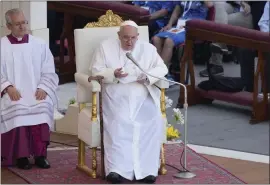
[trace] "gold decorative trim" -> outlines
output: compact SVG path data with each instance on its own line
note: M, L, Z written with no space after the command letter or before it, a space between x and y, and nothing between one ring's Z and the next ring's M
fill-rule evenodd
M92 115L91 120L92 122L96 122L97 120L97 94L98 93L94 92L92 94Z
M103 15L98 18L98 22L91 22L87 24L84 28L88 28L101 27L107 27L120 26L123 21L123 20L119 15L115 14L114 14L112 10L108 10L105 15Z
M94 148L92 148L92 178L95 178L93 179L97 178L97 151L96 153L97 149L96 147Z
M165 160L165 156L164 143L161 148L161 156L160 154L161 161L161 165L159 170L159 174L164 175L166 175L167 172L166 167ZM160 106L163 119L164 118L166 118L166 106L165 93L165 89L163 88L162 87L161 91Z
M160 164L159 174L162 175L166 175L167 173L166 165L165 158L165 153L164 144L162 144L161 149L161 155L160 159L161 165Z
M160 104L161 112L163 117L166 118L166 106L165 93L165 89L163 88L162 87L161 92Z

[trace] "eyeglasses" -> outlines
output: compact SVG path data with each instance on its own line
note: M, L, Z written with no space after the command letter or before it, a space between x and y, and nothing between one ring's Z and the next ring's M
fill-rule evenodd
M137 41L137 37L135 37L137 36L133 37L124 36L122 37L125 42L132 41L133 43L136 39Z
M27 25L28 23L28 21L24 20L26 21L17 22L12 25L15 25L17 27L24 26L22 25Z

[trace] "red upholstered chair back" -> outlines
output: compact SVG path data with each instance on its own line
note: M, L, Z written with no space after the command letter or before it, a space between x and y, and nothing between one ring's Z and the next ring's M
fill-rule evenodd
M212 21L216 20L215 19L215 15L216 11L215 13L215 8L213 5L210 9L209 7L207 18L207 20Z

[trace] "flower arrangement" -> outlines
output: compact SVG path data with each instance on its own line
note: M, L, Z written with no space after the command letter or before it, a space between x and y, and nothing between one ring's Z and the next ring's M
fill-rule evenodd
M166 136L168 141L172 141L180 137L181 135L181 133L173 126L167 122L166 125ZM184 121L184 117L180 110L181 109L175 108L173 110L173 116L174 120L176 123L177 124L181 124L181 125L185 124ZM166 109L172 106L173 102L173 101L166 96L165 99L166 105Z

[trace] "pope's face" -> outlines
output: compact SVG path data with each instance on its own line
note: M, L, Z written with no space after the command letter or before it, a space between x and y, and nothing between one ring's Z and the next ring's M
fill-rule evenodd
M23 37L27 32L27 25L28 23L23 13L17 13L10 15L10 18L11 22L7 24L8 29L11 30L12 34L17 37Z
M121 45L122 49L128 51L133 49L135 45L137 40L138 40L138 34L139 36L138 32L137 28L136 28L132 26L123 26L118 33L119 38L121 42Z

